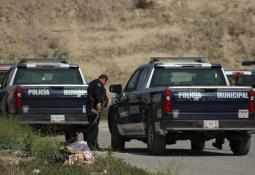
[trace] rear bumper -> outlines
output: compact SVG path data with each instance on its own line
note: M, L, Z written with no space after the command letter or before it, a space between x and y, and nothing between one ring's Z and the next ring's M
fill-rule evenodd
M21 123L31 124L50 125L87 125L89 124L87 115L85 114L18 114L17 113L16 118L21 121ZM52 115L60 115L64 116L64 120L58 121L53 121L52 119Z
M204 121L206 120L173 120L169 121L163 121L159 123L159 128L160 130L171 131L171 130L176 131L199 130L203 131L205 130L212 131L216 130L214 131L236 131L240 130L247 131L251 131L255 132L255 120L217 120L219 124L218 127L214 128L206 128L204 125Z

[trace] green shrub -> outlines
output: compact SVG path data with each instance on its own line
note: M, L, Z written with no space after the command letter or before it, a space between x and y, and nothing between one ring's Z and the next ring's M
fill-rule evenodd
M143 169L139 168L135 166L131 166L131 165L127 163L123 160L119 158L114 157L112 154L107 154L106 156L102 156L96 157L96 162L92 166L88 167L90 170L90 172L107 172L107 174L115 174L119 175L123 174L128 175L138 175L136 174L143 175L149 175L154 173L150 173Z
M35 160L33 161L20 163L19 167L24 174L32 174L32 172L36 169L40 170L40 171L39 175L79 175L89 175L88 170L86 166L75 166L77 165L71 166L63 166L63 164L61 163L47 163L47 164L41 161Z
M100 118L102 120L107 120L108 118L108 108L106 109L104 109L100 115L101 115Z
M53 163L62 161L66 158L64 153L63 152L62 154L60 149L62 145L60 141L59 142L56 138L46 137L39 137L37 138L32 140L31 145L31 152L32 156L36 157L36 158L45 162L45 161L49 163Z
M2 6L1 8L0 6L0 18L4 17L3 10ZM1 22L1 18L0 20Z
M28 126L20 124L18 120L17 120L13 117L8 116L6 117L1 117L0 120L0 149L14 149L18 151L22 151L27 147L26 143L29 141L27 141L28 137L30 140L33 134L34 135L32 131Z
M135 0L136 9L137 8L142 9L146 9L152 6L153 2L152 0Z
M45 163L39 161L23 162L23 163L19 165L21 170L27 174L31 174L32 170L39 169L40 171L39 175L60 175L58 174L65 175L88 175L95 174L116 175L164 175L161 173L150 173L143 169L132 166L121 159L117 158L110 154L109 154L105 156L98 156L97 155L95 164L89 165L82 165L64 166L60 163L52 163L54 164L49 163L45 164Z

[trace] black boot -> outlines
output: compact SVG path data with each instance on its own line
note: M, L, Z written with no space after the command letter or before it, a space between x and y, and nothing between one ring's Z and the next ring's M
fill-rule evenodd
M93 151L100 151L101 149L98 144L99 143L92 142L88 142L88 144L89 148Z

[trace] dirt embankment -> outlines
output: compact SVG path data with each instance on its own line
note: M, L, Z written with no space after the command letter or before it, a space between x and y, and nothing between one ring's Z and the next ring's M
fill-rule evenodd
M242 60L255 57L255 8L255 1L249 0L153 0L147 5L140 4L140 0L54 0L28 0L24 1L8 0L0 0L0 59L4 62L9 62L21 57L35 57L68 55L71 62L80 64L88 80L90 80L101 73L106 73L110 75L112 83L124 82L138 65L148 61L149 56L166 56L173 55L182 56L199 55L206 56L210 62L221 63L226 69L238 68Z

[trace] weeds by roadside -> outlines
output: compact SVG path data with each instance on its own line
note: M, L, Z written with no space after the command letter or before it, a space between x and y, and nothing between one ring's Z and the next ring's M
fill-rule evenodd
M5 118L1 116L0 121L0 152L4 152L4 154L0 155L0 169L1 175L29 175L35 172L39 175L88 175L95 174L110 175L114 174L119 175L125 174L126 175L164 175L164 173L151 173L146 170L133 166L127 163L123 160L114 156L110 151L106 155L98 156L96 154L96 160L94 164L90 165L82 165L64 166L63 164L64 160L68 158L68 155L60 150L63 145L61 141L53 137L43 137L35 132L29 127L25 125L19 123L19 121L12 117ZM3 157L7 155L13 157L14 161L10 162L4 161ZM17 160L20 156L23 157L31 157L24 160L16 161L15 162L15 157Z
M31 129L26 126L21 125L15 118L11 117L1 117L0 122L0 149L14 149L19 151L23 151L27 146L27 141L28 137L34 137L35 135L33 134ZM28 138L30 139L32 139L32 138Z
M62 164L58 163L53 164L35 161L31 162L22 163L20 166L21 170L26 173L32 172L33 170L37 169L41 170L39 174L48 175L59 175L57 174L66 175L84 175L99 174L110 175L115 174L119 175L123 174L128 175L154 175L154 173L150 173L145 170L132 166L126 163L121 159L117 158L110 154L109 154L105 156L100 156L96 158L96 163L88 166L81 165L67 166L63 166Z
M63 144L58 140L53 138L47 137L40 137L33 140L31 146L31 155L36 157L37 159L41 160L46 161L49 163L63 162L66 158L67 158L65 154L61 153L61 151L60 149Z
M13 174L18 175L25 175L23 174L29 175L33 172L37 171L39 175L60 175L58 174L65 175L90 175L94 174L105 175L114 175L112 174L121 175L138 175L136 174L143 175L165 175L169 173L160 173L162 172L155 173L151 173L143 169L130 165L119 158L117 158L110 154L103 156L97 156L95 164L89 165L90 166L81 165L65 166L61 163L52 163L46 162L36 159L29 161L21 162L17 165L6 165L2 162L0 162L0 171L3 172L3 175L9 175Z

